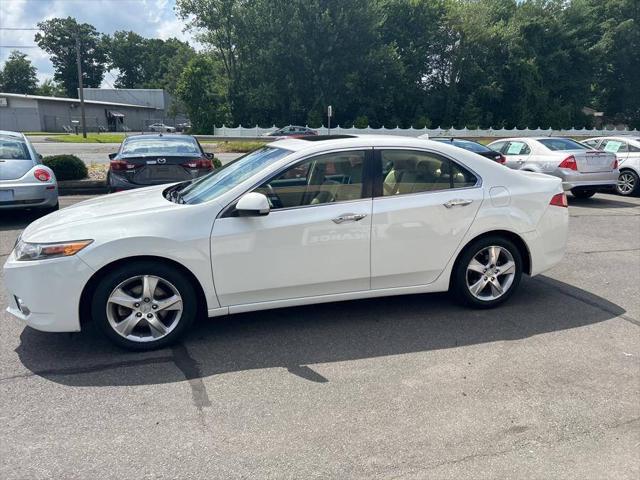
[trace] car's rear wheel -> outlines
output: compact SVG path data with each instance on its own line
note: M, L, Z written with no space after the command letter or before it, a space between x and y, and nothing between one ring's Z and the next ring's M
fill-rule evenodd
M572 188L571 191L572 195L577 198L582 199L586 199L591 197L595 195L596 191L595 190L580 188Z
M152 262L136 262L129 265L124 265L107 274L99 283L95 291L92 303L92 316L94 320L109 339L120 346L135 350L148 350L165 347L179 339L193 322L197 314L197 298L189 278L180 271L168 265Z
M506 238L498 236L489 236L477 240L468 246L460 255L452 273L452 290L457 300L468 306L479 308L492 308L506 301L516 290L520 282L523 269L523 263L521 255L517 247Z
M637 195L640 191L640 184L639 177L634 171L630 170L623 170L619 175L618 182L616 188L617 193L623 196L632 196Z

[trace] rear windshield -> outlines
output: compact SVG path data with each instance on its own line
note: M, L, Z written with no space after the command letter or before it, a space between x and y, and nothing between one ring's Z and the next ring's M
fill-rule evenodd
M182 138L178 137L137 137L135 138L130 138L124 141L120 155L128 157L133 156L176 155L197 155L201 154L200 148L194 138L190 137L186 137Z
M492 151L485 146L476 142L465 140L453 139L455 140L435 139L434 140L444 143L449 143L460 148L477 153L484 153Z
M10 137L0 137L0 159L5 160L32 160L26 143L18 139Z
M550 150L554 151L573 150L582 150L589 149L589 147L570 139L556 138L550 138L546 139L539 139L538 142L542 144Z

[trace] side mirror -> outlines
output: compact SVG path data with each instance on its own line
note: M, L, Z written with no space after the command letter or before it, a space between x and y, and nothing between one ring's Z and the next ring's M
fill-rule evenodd
M42 154L37 154L39 160L42 161L44 158Z
M205 152L204 155L204 157L210 160L213 160L214 158L214 153L209 152Z
M117 153L112 153L108 155L108 157L111 161L112 160L117 156Z
M269 214L270 210L270 206L267 197L263 194L255 192L250 192L242 196L237 203L235 208L238 213L238 216L244 217L255 216L264 216Z

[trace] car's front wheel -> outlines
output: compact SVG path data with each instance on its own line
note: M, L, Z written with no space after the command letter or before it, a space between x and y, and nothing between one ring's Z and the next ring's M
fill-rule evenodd
M92 317L109 339L120 346L135 350L148 350L165 347L179 339L193 322L197 314L197 298L190 280L186 275L177 269L165 264L143 261L121 266L108 273L99 283L94 293L92 304Z
M617 193L623 196L632 196L636 195L640 193L640 184L639 177L634 171L630 170L624 170L620 172L616 189Z
M489 236L477 240L468 246L459 257L452 273L452 290L457 300L466 305L477 308L492 308L506 301L516 290L520 282L523 269L522 257L517 247L508 239L498 236Z
M572 195L577 198L582 199L586 199L591 197L595 195L596 191L594 190L579 188L572 188L571 191Z

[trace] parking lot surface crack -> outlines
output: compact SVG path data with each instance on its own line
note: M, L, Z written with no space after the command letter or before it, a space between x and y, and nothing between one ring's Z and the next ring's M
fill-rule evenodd
M202 374L198 363L189 353L186 347L182 343L172 347L173 355L173 361L183 374L189 383L191 389L194 406L201 412L205 407L210 407L211 403L206 388L202 379Z
M27 378L35 376L64 376L88 374L102 371L135 366L149 365L154 364L165 363L174 361L174 357L170 356L164 356L162 357L155 357L104 364L64 368L47 369L28 372L0 378L0 383L18 379Z

